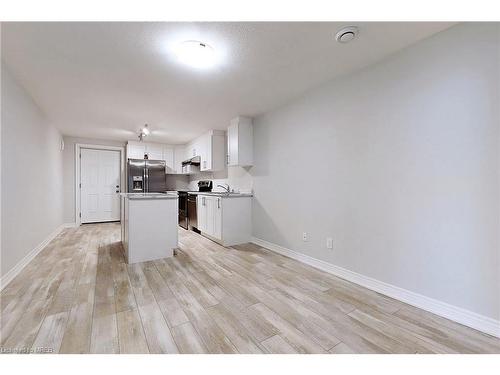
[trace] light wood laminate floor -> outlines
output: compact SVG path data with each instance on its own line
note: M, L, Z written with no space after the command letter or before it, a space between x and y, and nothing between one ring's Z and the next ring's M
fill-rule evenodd
M1 346L3 352L42 349L62 353L340 353L500 353L500 340L397 301L251 244L226 249L194 233L180 229L180 248L176 257L168 259L131 265L126 265L120 241L120 227L116 223L83 225L76 229L67 229L49 244L1 293Z

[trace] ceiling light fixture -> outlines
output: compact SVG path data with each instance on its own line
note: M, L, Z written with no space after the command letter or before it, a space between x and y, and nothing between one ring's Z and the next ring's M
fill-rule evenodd
M336 41L340 43L345 44L350 42L356 38L359 32L358 28L354 26L349 26L343 28L337 32L335 37Z
M143 141L143 138L149 135L150 133L150 131L148 127L148 124L145 124L143 128L141 129L139 134L138 137L140 141Z
M180 62L186 65L199 69L206 69L211 67L215 64L216 58L214 49L209 45L203 42L194 40L189 40L181 43L176 47L175 53Z

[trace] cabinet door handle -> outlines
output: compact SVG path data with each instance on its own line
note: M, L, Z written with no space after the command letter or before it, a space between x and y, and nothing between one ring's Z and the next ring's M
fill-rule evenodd
M229 153L226 158L227 160L227 164L229 165L230 158Z
M220 209L220 198L217 199L218 205L218 209Z

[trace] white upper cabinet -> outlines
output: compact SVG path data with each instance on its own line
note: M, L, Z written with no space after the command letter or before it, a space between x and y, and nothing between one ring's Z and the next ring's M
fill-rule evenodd
M146 147L144 143L140 142L129 141L127 144L127 158L130 159L144 159L144 156L146 151Z
M227 132L227 166L249 166L253 165L253 132L252 119L240 116L230 121L231 122Z
M174 146L166 145L158 143L153 143L132 141L128 141L127 146L127 159L144 159L145 155L147 155L149 160L162 160L166 162L166 173L175 173L174 154Z
M174 152L174 146L167 145L163 145L163 160L165 160L166 164L166 173L172 174L176 173L175 165Z
M184 145L178 145L174 146L174 174L182 174L182 162L187 159L186 158L186 146Z
M163 150L163 146L162 144L150 143L146 143L146 151L149 160L164 160Z
M196 157L200 157L200 171L214 171L223 170L225 166L224 156L225 152L224 148L225 138L225 132L220 130L211 130L196 139L186 146L185 159L186 160Z
M200 137L198 142L200 151L200 171L210 171L212 167L212 159L211 150L212 146L211 144L212 136L208 133Z
M224 156L225 152L225 135L224 131L216 130L212 130L199 138L200 156L201 156L200 167L200 171L214 171L223 170L225 166Z
M225 132L221 130L211 130L191 142L187 145L176 145L176 146L157 143L146 142L128 141L127 146L127 158L132 159L143 159L146 154L149 160L164 160L166 163L166 174L191 174L182 172L182 162L196 157L200 157L200 166L198 171L216 171L225 169Z
M156 143L152 143L133 141L128 141L127 146L127 158L132 159L144 159L146 154L150 160L164 160L163 149L163 145Z
M185 161L186 160L187 160L201 155L201 151L200 147L199 138L197 138L197 139L189 143L186 147Z

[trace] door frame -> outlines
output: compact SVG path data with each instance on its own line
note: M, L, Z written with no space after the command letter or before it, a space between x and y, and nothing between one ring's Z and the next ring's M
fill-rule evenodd
M81 149L86 149L120 151L120 192L127 191L123 189L125 182L125 146L109 146L103 145L85 144L77 143L75 146L75 186L74 184L75 192L75 224L77 227L81 225L81 191L80 187L81 177L80 173L81 157ZM121 217L121 212L122 208L120 199L120 219Z

